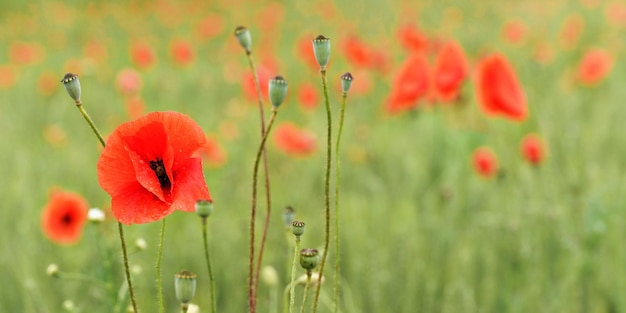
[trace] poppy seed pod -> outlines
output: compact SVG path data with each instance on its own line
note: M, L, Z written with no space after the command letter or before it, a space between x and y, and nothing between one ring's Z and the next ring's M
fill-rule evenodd
M242 26L238 26L235 30L234 34L242 47L248 52L251 50L251 36L249 31L246 27Z
M289 229L291 226L295 216L295 211L292 206L287 206L284 210L282 217L286 228Z
M279 75L269 80L268 89L269 98L271 103L274 108L278 108L282 103L286 97L288 86L287 81L281 76Z
M79 102L81 97L81 88L79 80L77 75L72 73L67 72L61 81L70 97L77 102Z
M317 266L319 262L319 257L318 250L309 248L308 249L304 249L300 250L300 256L299 261L302 268L308 271L310 271L317 267Z
M342 82L341 80L342 91L346 94L349 90L351 86L353 79L353 77L350 72L347 72L341 76Z
M213 204L211 200L198 200L196 203L195 208L196 212L200 217L205 218L209 217L212 214L213 210Z
M305 228L305 223L301 221L293 221L292 224L292 232L296 237L300 237L304 232Z
M183 271L175 275L175 291L177 299L183 304L188 304L191 300L195 294L196 286L196 274L186 270Z
M312 42L314 54L317 62L319 66L324 70L329 61L331 47L330 43L330 39L322 35L318 35Z

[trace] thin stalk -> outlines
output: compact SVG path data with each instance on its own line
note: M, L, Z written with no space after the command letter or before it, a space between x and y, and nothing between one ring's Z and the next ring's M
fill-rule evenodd
M137 306L134 294L134 290L131 279L128 259L128 255L125 241L124 236L123 225L118 221L118 231L121 243L125 273L129 291L132 306L134 312L139 312ZM93 121L84 108L81 101L77 99L76 106L83 117L87 122L103 147L107 146L106 145L103 137L95 125Z
M307 297L309 289L311 282L311 270L307 271L307 279L304 291L303 298L301 306L301 310L300 313L304 313L304 309L307 299Z
M295 286L296 268L297 260L299 255L300 247L300 236L296 236L295 243L294 257L293 258L291 270L290 289L289 313L293 313L294 312L295 300Z
M313 304L313 308L312 312L315 313L317 308L321 287L321 283L324 269L327 257L330 238L330 179L332 147L332 119L329 99L326 72L325 68L320 70L321 75L327 116L327 158L325 176L325 212L324 210L325 225L324 250L320 265L318 284L317 284L315 296Z
M335 222L335 262L334 285L333 312L337 313L339 304L339 266L340 260L339 235L340 231L339 214L339 205L340 183L340 173L339 150L341 139L344 120L347 95L344 91L342 98L342 104L341 108L339 126L335 150Z
M256 310L256 290L257 282L256 284L257 277L254 273L254 268L255 252L254 248L255 238L255 223L257 196L257 192L258 170L262 153L267 139L278 111L274 108L269 122L267 130L263 137L255 158L253 174L252 199L251 209L250 230L250 246L248 284L249 308L249 313L254 313Z
M265 176L266 206L266 214L262 236L259 248L259 253L256 268L255 280L257 285L255 285L253 298L256 303L256 292L258 285L258 281L263 255L270 220L271 212L270 180L268 166L267 155L265 147L263 147L262 155L263 159L263 168ZM265 118L262 94L260 85L252 57L251 51L247 50L246 54L251 71L252 72L256 89L259 107L261 132L261 137L265 137Z
M164 306L163 293L161 273L162 255L164 243L164 239L166 220L167 219L163 218L162 223L160 234L160 238L158 250L157 261L156 265L157 275L157 283L158 295L157 293L158 300L159 312L162 313L164 312Z
M212 312L215 313L217 312L216 308L215 293L214 280L211 265L208 246L207 231L207 221L206 217L202 217L203 231L203 238L205 254L205 260L206 260L209 277L210 282L211 294Z

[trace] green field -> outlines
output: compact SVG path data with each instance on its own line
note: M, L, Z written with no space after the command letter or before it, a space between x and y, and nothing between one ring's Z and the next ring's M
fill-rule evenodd
M144 112L175 110L191 116L226 151L224 163L202 167L216 209L208 221L210 251L215 279L218 312L245 312L248 308L248 266L250 205L253 163L260 140L257 100L242 87L250 71L245 54L232 32L243 24L252 32L254 62L289 80L289 93L277 117L277 125L290 121L315 135L315 151L305 156L294 156L281 150L271 135L267 147L271 186L272 213L263 265L274 267L280 276L277 286L259 282L257 312L282 312L282 291L288 283L293 236L287 236L281 213L288 204L296 209L296 218L307 223L301 247L324 247L324 174L326 158L326 120L320 75L301 55L299 44L320 34L331 38L332 48L328 74L335 140L341 100L340 76L348 70L354 75L353 93L349 93L340 155L341 173L340 219L341 231L340 312L626 312L626 218L625 205L626 141L623 137L626 114L626 6L617 0L543 1L245 1L173 1L31 2L7 1L0 4L0 92L1 155L5 181L0 183L0 265L1 269L0 312L123 312L128 305L117 225L109 210L111 198L98 184L97 164L102 148L59 81L67 71L79 74L84 106L105 136L130 118L125 102L135 96L145 104ZM401 44L397 31L404 25L414 25L433 42L456 40L463 48L471 70L457 103L434 105L423 99L414 109L391 116L384 111L397 70L410 53ZM174 286L174 275L186 268L198 274L197 291L192 303L210 313L210 289L204 260L201 219L192 213L176 212L167 217L162 270L165 312L179 312ZM511 62L526 96L529 115L522 123L483 114L475 96L473 67L484 55L499 51ZM58 246L42 232L41 213L54 186L81 194L91 206L105 209L108 219L102 224L86 223L79 243ZM125 226L139 311L158 312L156 263L161 222ZM608 76L592 86L580 84L575 73L582 58L592 48L604 49L613 59ZM494 179L479 178L471 164L472 152L483 145L496 153L501 171ZM528 133L540 134L547 146L547 159L535 167L520 156L520 140ZM346 52L345 39L354 37L384 58L379 68L357 65ZM332 312L334 246L332 242L318 312ZM154 64L144 69L136 64L128 51L138 42L154 49ZM118 74L130 68L142 79L139 89L132 97L118 87ZM176 64L170 52L172 44L186 42L194 56L188 65ZM304 109L297 91L305 84L314 85L318 98L314 109ZM525 26L521 40L515 43L503 37L503 26L514 19ZM53 278L45 270L53 262L64 273L82 274L81 279ZM265 198L260 196L257 215L257 240L265 217ZM138 252L133 243L142 237L148 249ZM568 37L565 33L569 23L580 31ZM298 311L303 288L297 286ZM64 308L68 299L75 309ZM331 184L334 189L334 162Z

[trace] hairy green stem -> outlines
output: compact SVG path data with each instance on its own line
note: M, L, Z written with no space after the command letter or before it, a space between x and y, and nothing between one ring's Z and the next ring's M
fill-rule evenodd
M163 295L162 282L161 273L162 255L164 243L164 238L165 230L166 222L165 224L166 219L163 217L161 227L159 244L158 251L156 267L157 273L157 283L158 295L157 293L158 300L159 312L162 313L164 312L164 304Z
M337 313L339 304L339 266L340 260L339 235L340 234L339 211L340 178L340 173L339 150L342 133L345 114L345 109L347 97L347 93L343 92L339 125L335 150L335 222L335 258L334 285L333 312Z
M118 231L121 243L125 273L129 291L132 306L135 313L139 312L137 308L136 302L134 294L134 290L131 279L129 266L127 249L124 237L123 225L118 221ZM98 130L93 121L84 108L81 101L77 99L76 106L83 117L87 122L103 147L107 146L106 145L105 141L99 130Z
M312 274L310 270L308 270L307 273L307 278L303 296L302 304L301 305L301 309L300 313L304 313L304 309L307 299L307 297L309 289L311 282L311 278Z
M325 203L324 218L325 222L324 241L324 250L320 265L318 283L316 289L312 312L315 313L317 309L321 287L321 283L328 252L330 237L330 179L332 147L332 119L329 99L326 72L325 68L320 70L321 75L327 116L327 158L325 176Z
M290 286L290 293L289 312L292 313L294 312L295 300L295 286L296 268L297 260L299 255L300 245L300 236L296 236L295 241L295 248L294 253L291 270Z
M253 173L253 182L252 187L250 229L250 243L249 262L248 285L249 309L249 313L254 313L256 310L256 284L257 277L254 273L255 247L255 220L256 214L257 192L258 170L262 153L264 149L266 141L270 132L277 113L277 109L273 109L271 117L268 124L267 130L263 137L255 158Z
M211 292L212 313L217 313L216 306L215 295L215 291L214 280L211 265L209 253L207 234L207 221L206 217L202 217L203 231L203 238L205 254L205 260L206 260L209 277Z

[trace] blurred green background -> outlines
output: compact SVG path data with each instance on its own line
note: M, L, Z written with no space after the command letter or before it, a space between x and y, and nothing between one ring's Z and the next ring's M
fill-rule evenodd
M247 307L248 224L252 164L259 140L257 101L244 93L243 82L249 72L246 59L232 33L237 25L247 25L253 36L253 58L289 80L290 92L277 122L290 121L315 133L318 148L307 158L284 154L271 139L267 148L271 174L273 210L264 264L273 266L281 276L279 286L260 284L258 312L278 312L271 300L272 291L281 294L286 282L290 248L280 213L289 204L308 225L302 247L323 246L323 180L326 119L321 97L315 110L303 110L296 92L302 84L313 84L321 95L320 75L303 58L298 45L321 33L332 39L333 49L328 71L335 122L340 104L339 76L350 70L360 87L349 96L342 148L341 241L341 311L346 312L626 312L626 270L624 193L625 151L623 133L626 110L625 17L613 16L624 3L602 0L556 1L234 1L103 1L99 2L3 1L0 7L0 114L3 179L0 188L1 269L0 312L62 312L64 300L72 300L78 312L114 312L115 294L124 280L114 219L100 225L86 225L80 244L58 247L41 232L40 216L51 187L57 186L83 194L92 207L108 208L110 198L97 184L96 162L102 150L59 82L68 70L80 76L85 107L105 135L130 117L125 103L130 97L117 86L120 71L133 68L142 81L137 95L145 104L145 111L176 110L192 116L206 132L218 140L228 157L220 166L205 166L205 175L216 209L209 221L209 237L220 312L243 312ZM511 61L525 92L531 114L522 124L483 116L476 102L471 78L464 86L462 104L425 106L398 116L388 116L383 110L396 70L408 54L398 39L398 30L407 23L416 25L428 38L459 41L471 66L484 54L499 51ZM163 275L167 312L178 310L173 288L173 275L186 268L198 273L198 290L194 301L204 313L210 308L209 288L203 258L200 220L193 214L176 212L167 218ZM126 226L127 241L145 238L149 249L130 254L141 312L156 312L155 264L160 223ZM588 87L575 83L574 72L585 51L594 47L604 48L615 60L609 76L596 86ZM505 175L489 181L476 176L471 165L471 153L480 145L493 148ZM344 41L353 36L384 56L383 68L358 68L345 53ZM530 166L519 156L519 142L526 133L539 133L547 143L549 156L539 167ZM45 269L52 262L64 271L82 273L96 279L110 278L115 284L114 294L96 283L48 278ZM154 65L142 69L133 60L129 49L138 42L152 47L156 57ZM177 42L186 42L194 57L184 66L175 62L169 49ZM503 37L503 27L513 19L526 27L521 41L514 43ZM563 43L563 31L572 19L583 26L573 42ZM330 312L331 281L325 283L320 311ZM261 224L265 209L261 198L257 226ZM113 272L105 271L105 262L112 262Z

